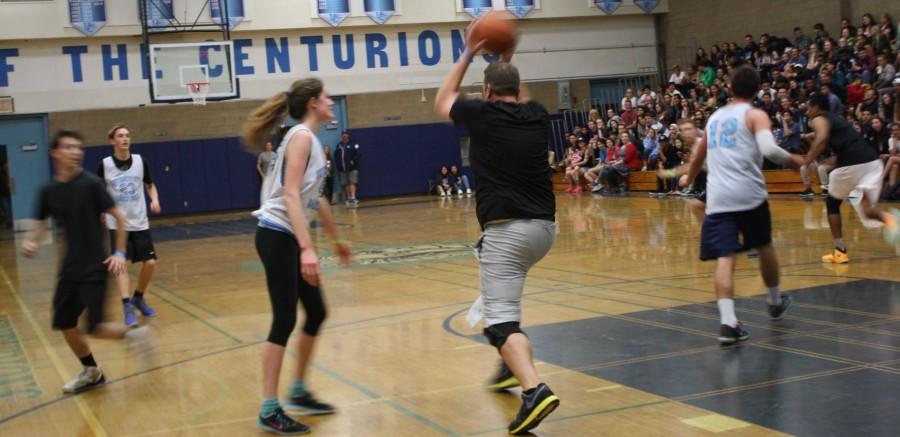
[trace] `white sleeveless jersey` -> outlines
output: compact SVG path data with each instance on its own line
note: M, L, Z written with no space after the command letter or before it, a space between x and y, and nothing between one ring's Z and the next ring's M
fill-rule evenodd
M140 155L131 154L132 164L129 169L123 171L116 167L112 156L103 159L104 175L104 181L111 196L117 205L123 212L126 218L125 231L142 231L150 229L146 206L143 178L144 174L144 164ZM108 229L118 229L118 225L112 215L107 214L106 218Z
M710 117L705 131L707 136L707 155L708 173L706 214L752 210L767 200L767 192L762 172L763 156L757 144L754 134L748 129L746 121L747 112L752 108L747 102L728 105L719 109Z
M276 153L275 168L266 178L271 178L264 185L264 191L262 195L262 204L259 210L253 213L259 217L260 226L266 228L294 234L284 201L285 165L285 155L287 147L292 137L299 131L308 131L312 139L311 149L302 183L301 195L301 203L304 207L305 217L308 223L315 219L315 213L320 209L319 205L323 182L326 175L326 161L322 145L318 138L309 128L302 124L297 124L286 133Z

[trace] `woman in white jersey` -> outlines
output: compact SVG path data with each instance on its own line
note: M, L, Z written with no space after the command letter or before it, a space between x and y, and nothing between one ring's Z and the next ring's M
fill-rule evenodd
M301 122L285 134L276 153L273 181L264 193L262 206L255 214L260 218L255 241L257 250L265 269L268 291L273 313L273 321L262 353L263 375L263 399L258 422L261 429L284 435L304 434L310 432L308 427L295 421L284 413L277 399L278 381L286 344L296 324L298 299L305 309L306 317L298 345L298 362L294 381L285 408L308 414L329 414L335 411L332 406L317 401L305 387L305 377L317 335L326 314L319 283L320 270L318 257L310 236L309 224L315 213L334 240L336 251L344 265L350 265L350 248L335 224L327 201L320 201L322 186L326 173L326 162L322 146L315 134L321 124L334 118L333 103L320 80L312 78L294 82L289 91L275 95L255 110L244 125L244 142L255 152L261 152L269 136L288 114Z

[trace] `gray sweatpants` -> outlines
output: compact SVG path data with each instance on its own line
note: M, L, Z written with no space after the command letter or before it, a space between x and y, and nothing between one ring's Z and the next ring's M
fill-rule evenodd
M486 327L507 322L519 322L521 318L521 301L527 272L549 252L556 239L556 223L548 220L514 220L497 224L488 224L476 248L476 257L479 262L481 289L484 308L483 313Z

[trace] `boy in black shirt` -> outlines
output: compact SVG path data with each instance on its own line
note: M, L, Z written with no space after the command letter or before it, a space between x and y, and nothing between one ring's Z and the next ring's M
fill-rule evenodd
M103 231L100 220L102 212L111 214L118 220L125 220L122 211L116 207L100 179L83 171L81 164L84 155L82 137L74 131L60 131L53 140L50 153L56 170L55 179L40 190L37 215L38 224L22 245L22 254L29 258L35 255L46 230L44 220L51 215L66 234L66 252L60 268L58 284L53 299L52 328L62 331L68 345L84 366L84 370L75 379L64 385L63 393L76 393L85 391L105 383L105 377L94 359L84 334L77 326L79 316L86 308L88 313L86 332L98 338L121 339L127 336L146 345L147 327L128 332L128 328L122 324L102 322L108 272L118 275L125 271L125 228L118 230L116 252L110 256L104 246Z
M518 70L509 63L513 49L503 55L504 62L489 65L485 71L484 100L470 100L460 96L459 87L468 66L484 41L472 41L470 32L465 51L444 81L436 96L435 111L443 119L468 128L471 140L471 162L479 189L476 193L476 214L484 232L476 248L476 257L479 263L481 280L481 296L470 313L477 320L482 312L485 322L484 334L498 350L505 364L491 386L501 390L519 385L523 386L522 406L509 428L510 434L524 434L535 427L558 406L559 400L545 383L541 383L533 362L530 342L519 326L521 315L521 301L527 271L548 253L556 238L555 197L552 191L551 170L547 164L548 124L546 109L537 102L530 102L522 98Z

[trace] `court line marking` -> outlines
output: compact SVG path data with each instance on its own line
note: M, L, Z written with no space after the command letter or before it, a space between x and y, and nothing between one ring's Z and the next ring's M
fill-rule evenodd
M174 302L164 297L160 294L156 294L156 297L162 300L177 309L187 314L197 321L205 325L211 329L221 334L239 344L243 343L240 339L214 324L186 309Z
M49 341L34 316L29 309L20 295L17 288L12 282L5 269L0 265L0 274L10 293L21 309L23 314L31 328L35 333L62 381L67 381L66 369L60 358L53 349ZM104 437L108 435L106 431L91 409L83 399L79 396L67 396L74 398L76 405L88 426L96 437Z
M154 282L153 286L176 297L197 308L215 317L219 317L219 314L213 310L203 305L197 303L185 297L181 294L161 284Z
M586 392L591 393L610 390L620 388L624 387L623 386L619 384L614 384L606 386L591 389L587 389Z

